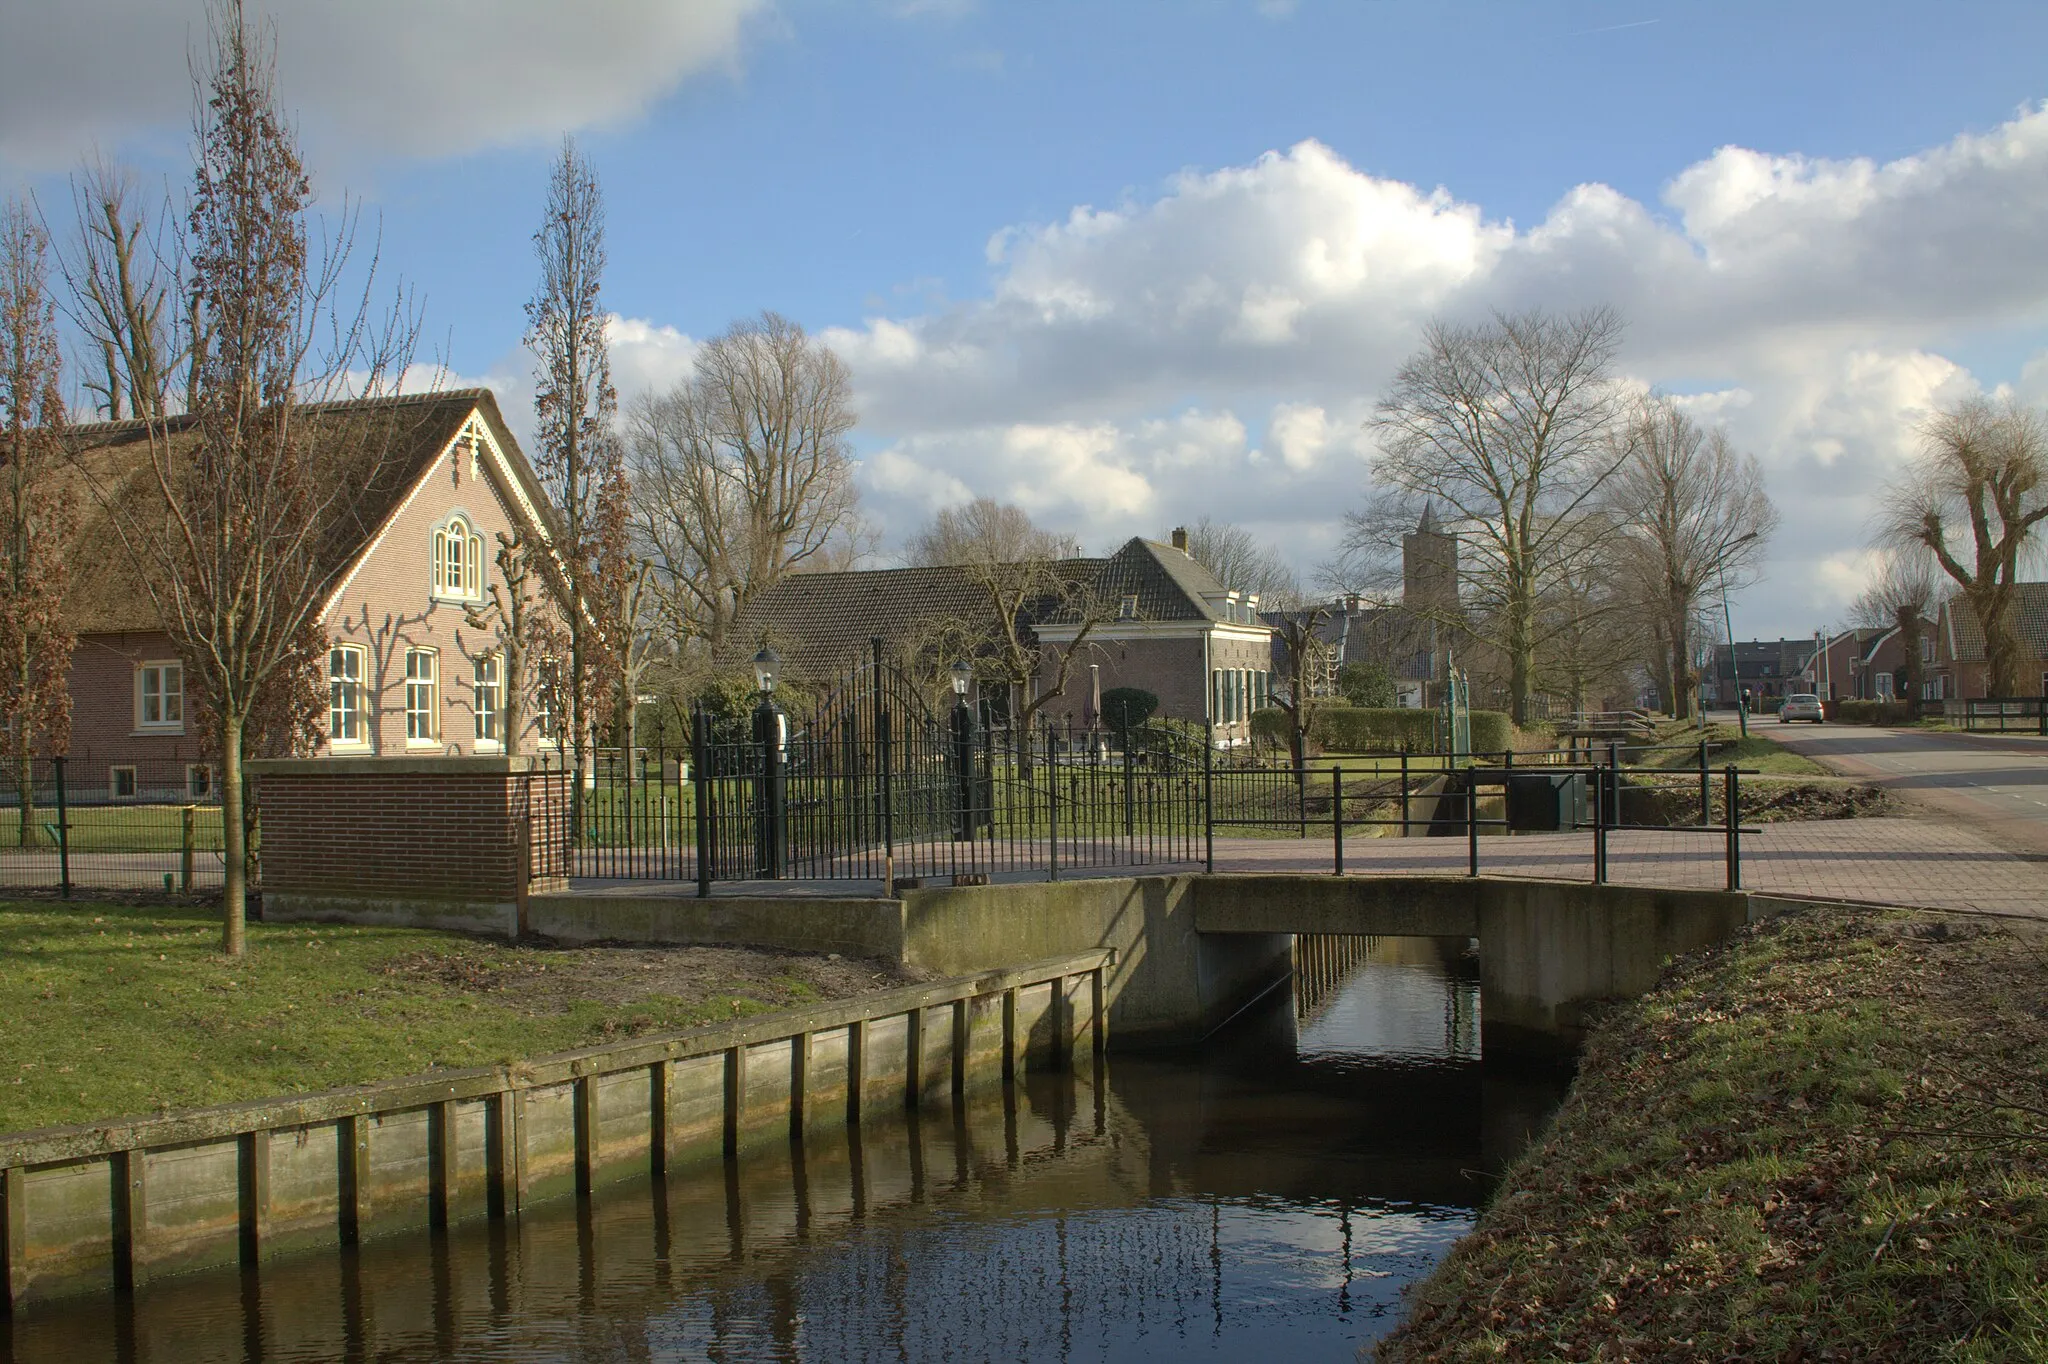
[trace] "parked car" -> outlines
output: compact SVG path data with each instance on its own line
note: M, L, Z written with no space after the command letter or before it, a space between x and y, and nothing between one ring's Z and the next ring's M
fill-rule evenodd
M1785 698L1778 717L1780 723L1796 720L1809 720L1815 723L1824 723L1824 708L1819 696L1812 694L1791 694Z

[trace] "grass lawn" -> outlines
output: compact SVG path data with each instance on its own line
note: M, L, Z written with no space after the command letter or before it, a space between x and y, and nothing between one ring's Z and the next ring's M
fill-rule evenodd
M431 931L328 925L248 925L248 955L237 961L220 956L218 910L73 903L69 905L0 902L0 1132L331 1088L427 1070L499 1063L638 1033L681 1029L722 1018L901 984L893 969L868 963L729 949L589 948L570 950L512 946Z
M2031 923L2026 938L1996 921L1932 915L1823 911L1753 927L1733 943L1679 965L1657 992L1621 1008L1588 1043L1578 1078L1550 1133L1510 1171L1477 1228L1415 1293L1412 1321L1380 1347L1382 1361L2041 1360L2048 1357L2048 939Z

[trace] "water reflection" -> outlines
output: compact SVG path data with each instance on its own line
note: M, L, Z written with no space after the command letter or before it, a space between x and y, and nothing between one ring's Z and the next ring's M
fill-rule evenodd
M44 1307L15 1322L7 1339L17 1360L566 1360L1119 1360L1247 1357L1277 1349L1343 1360L1398 1319L1401 1292L1467 1229L1491 1177L1555 1103L1557 1084L1491 1076L1477 1061L1477 982L1462 944L1389 939L1314 958L1297 1002L1277 998L1195 1058L1123 1058L1079 1076L1035 1076L1013 1092L759 1151L740 1166L609 1186L587 1203L542 1207L516 1222L370 1243L362 1254L284 1259L251 1274L193 1275L145 1287L131 1301Z

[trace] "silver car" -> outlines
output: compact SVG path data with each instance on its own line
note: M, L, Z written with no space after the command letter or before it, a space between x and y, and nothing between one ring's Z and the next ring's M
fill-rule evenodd
M1796 720L1809 720L1817 724L1824 723L1824 708L1819 696L1812 694L1793 694L1786 697L1779 712L1779 722L1784 723Z

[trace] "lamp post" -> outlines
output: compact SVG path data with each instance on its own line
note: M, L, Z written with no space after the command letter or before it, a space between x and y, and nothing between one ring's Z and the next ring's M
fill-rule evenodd
M973 795L974 781L974 719L968 703L968 694L973 674L969 664L963 660L954 663L948 673L956 700L951 718L955 775L958 795L955 834L956 841L970 841L973 837L976 824Z
M1737 546L1757 539L1759 532L1752 531L1731 541L1723 551L1719 568L1720 590L1724 612L1724 628L1727 634L1730 653L1731 682L1736 694L1741 737L1747 738L1747 697L1740 681L1739 661L1729 605L1726 577L1727 554Z
M780 657L765 644L752 660L760 698L753 714L753 734L761 756L755 799L756 823L756 875L769 879L781 879L785 866L785 820L786 804L785 771L787 729L786 716L772 694L779 678Z

